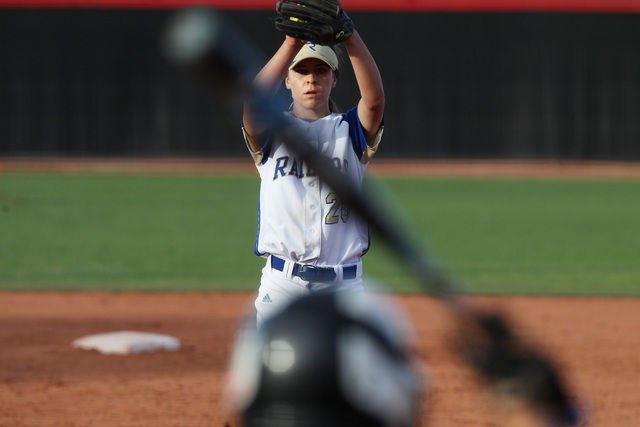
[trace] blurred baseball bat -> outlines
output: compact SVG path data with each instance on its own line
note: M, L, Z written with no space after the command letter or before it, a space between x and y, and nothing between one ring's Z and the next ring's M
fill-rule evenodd
M503 317L495 313L481 313L471 307L465 300L460 286L406 226L406 219L400 218L397 211L392 211L377 197L369 196L347 182L338 171L290 125L285 115L289 100L266 97L253 84L253 79L267 62L261 51L220 12L207 8L195 8L177 12L167 27L162 40L162 48L167 58L178 66L192 71L212 86L223 102L233 104L239 99L250 103L256 118L272 134L277 133L294 153L313 169L319 177L336 192L341 200L349 205L352 211L364 218L372 229L387 243L398 258L410 269L425 291L442 300L460 320L461 328L460 351L493 388L527 401L544 413L545 426L575 425L578 421L577 413L553 364L517 336Z

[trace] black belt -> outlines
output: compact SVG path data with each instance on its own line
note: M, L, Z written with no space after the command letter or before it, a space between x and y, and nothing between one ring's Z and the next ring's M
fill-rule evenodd
M337 276L333 267L324 267L302 264L295 262L292 271L292 276L299 277L304 280L309 281L326 282L330 282L335 280ZM355 279L357 275L357 265L352 265L354 266L343 267L343 280ZM271 258L271 267L279 271L284 271L285 264L285 260L272 255Z

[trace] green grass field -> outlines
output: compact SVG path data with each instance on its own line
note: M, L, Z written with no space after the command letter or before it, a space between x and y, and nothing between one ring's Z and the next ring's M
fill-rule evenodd
M253 254L257 220L259 179L247 177L75 174L4 174L0 176L0 290L211 291L252 291L257 289L263 260ZM416 235L426 240L430 249L468 290L483 294L640 296L640 181L623 181L399 179L384 178L384 183L413 225ZM374 234L372 248L364 258L366 278L399 292L420 292L416 282Z

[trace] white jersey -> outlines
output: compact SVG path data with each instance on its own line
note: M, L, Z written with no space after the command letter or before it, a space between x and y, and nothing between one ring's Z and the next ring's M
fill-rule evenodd
M272 255L300 263L316 265L339 265L355 263L368 251L370 241L368 226L360 217L351 213L348 207L338 199L332 189L323 183L306 164L292 154L278 137L269 138L260 152L252 152L261 178L259 213L259 224L255 247L255 254L265 257ZM291 116L294 123L308 137L308 141L337 167L351 183L361 188L364 171L379 142L382 132L382 126L373 149L368 146L357 115L357 107L344 114L334 113L311 123Z

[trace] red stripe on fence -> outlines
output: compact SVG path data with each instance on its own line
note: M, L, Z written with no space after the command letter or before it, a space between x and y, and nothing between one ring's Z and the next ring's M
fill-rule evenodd
M525 12L590 13L640 13L640 0L481 0L343 0L344 9L350 11L446 12ZM204 6L230 10L275 10L276 0L115 0L0 0L0 8L99 8L122 9L172 9L184 7Z

